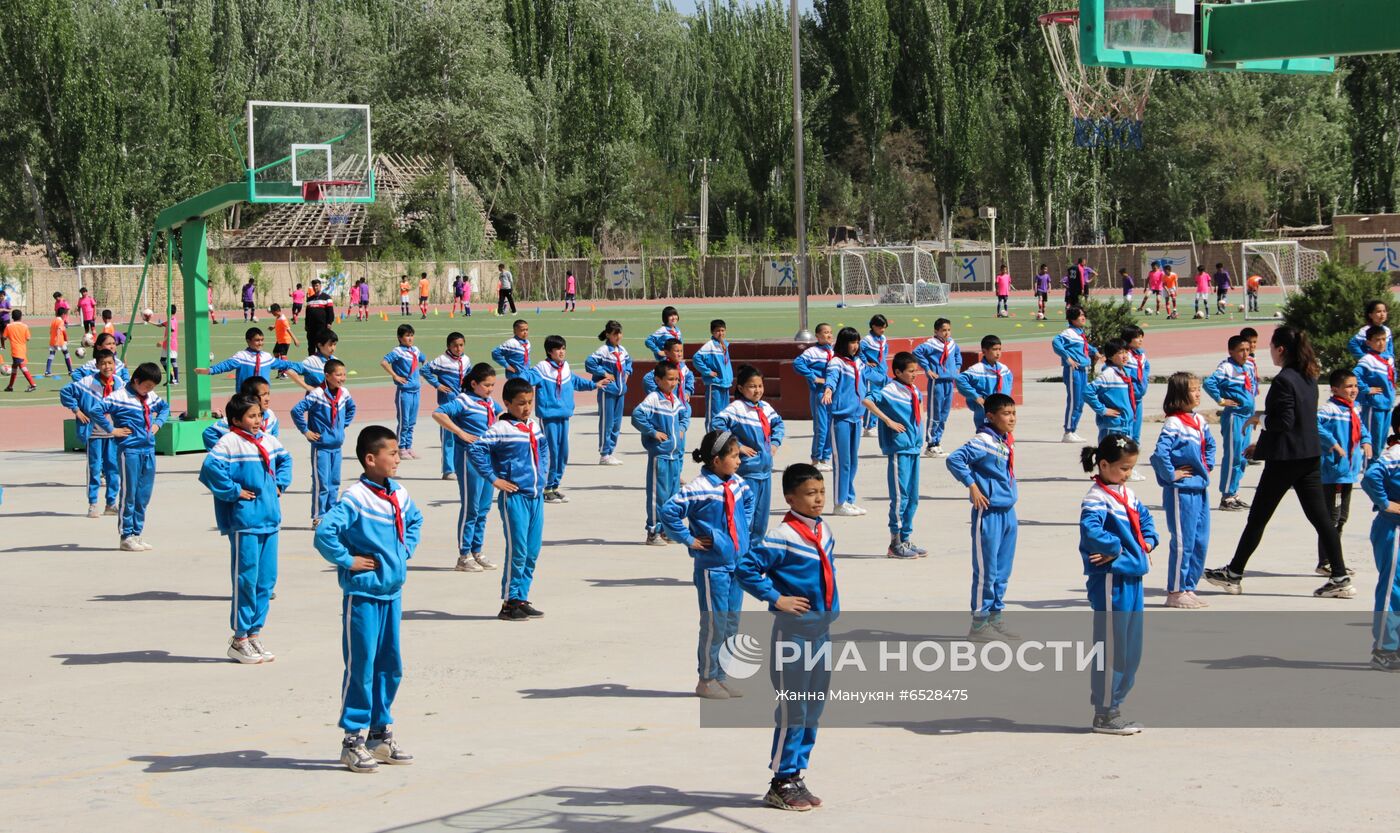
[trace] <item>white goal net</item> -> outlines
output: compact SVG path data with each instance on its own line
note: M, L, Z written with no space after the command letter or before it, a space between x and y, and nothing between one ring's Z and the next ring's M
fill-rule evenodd
M1250 297L1246 288L1244 300L1246 309L1245 318L1250 320L1278 318L1279 309L1287 297L1318 276L1319 269L1329 258L1325 252L1304 247L1297 240L1274 240L1270 241L1246 241L1241 244L1241 262L1244 273L1239 277L1247 287L1251 277L1259 277L1260 290L1257 297Z
M838 259L842 302L844 306L901 305L928 306L949 304L949 286L941 281L932 251L916 246L889 247L847 247L839 250Z

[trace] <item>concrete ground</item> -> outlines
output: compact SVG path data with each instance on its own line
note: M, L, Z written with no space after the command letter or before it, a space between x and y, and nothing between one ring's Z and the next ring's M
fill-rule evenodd
M643 454L630 426L623 435L624 468L594 466L591 411L576 419L568 505L550 506L533 600L549 615L524 625L495 621L500 573L453 573L456 497L431 457L402 465L403 479L428 518L403 598L406 678L395 707L397 735L418 761L364 777L338 767L339 595L333 575L310 545L305 442L290 429L284 438L298 465L285 511L280 580L265 640L279 658L270 665L241 667L224 660L229 588L227 546L214 530L210 499L195 479L200 457L162 458L146 536L158 549L146 554L118 554L114 520L84 520L80 456L42 451L4 452L1 556L7 581L0 623L7 669L0 693L11 753L0 777L7 829L137 831L566 831L1001 830L1074 831L1115 829L1376 830L1394 820L1366 795L1390 795L1394 731L1151 729L1134 739L1090 735L1082 727L931 722L910 729L823 730L806 780L827 804L813 814L788 814L763 807L770 730L699 728L694 686L695 595L684 550L641 547ZM965 494L937 461L926 462L915 538L933 550L927 559L905 563L884 559L884 466L873 441L865 441L858 483L867 517L830 519L838 541L842 598L847 610L965 610L970 569ZM1073 447L1059 445L1060 386L1028 383L1018 436L1021 542L1010 594L1013 611L1083 602L1075 518L1085 484ZM1314 536L1290 501L1274 519L1244 597L1207 596L1216 610L1367 610L1375 575L1365 538L1370 514L1359 494L1345 542L1363 592L1353 601L1314 600ZM1219 513L1210 565L1227 560L1244 522L1243 513ZM810 425L794 424L779 464L805 460ZM1337 648L1339 661L1364 662L1369 646L1363 636ZM1209 372L1218 355L1173 359L1173 367ZM486 548L499 561L502 532L493 512ZM950 438L959 441L971 434L967 415L954 413ZM425 408L419 448L436 451ZM1160 559L1147 603L1161 605ZM1149 481L1139 491L1155 507L1161 492ZM1248 499L1261 469L1250 468L1245 480ZM390 417L373 408L362 423Z

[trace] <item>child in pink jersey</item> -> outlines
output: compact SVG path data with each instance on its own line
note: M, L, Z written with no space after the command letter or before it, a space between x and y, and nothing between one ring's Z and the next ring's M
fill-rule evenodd
M78 306L82 320L84 334L96 332L96 303L86 287L81 287Z
M1211 277L1203 265L1198 265L1195 278L1196 293L1194 303L1194 318L1209 318L1210 308Z
M996 318L1009 317L1009 298L1011 290L1011 279L1008 268L1003 265L995 277L995 290L997 301Z

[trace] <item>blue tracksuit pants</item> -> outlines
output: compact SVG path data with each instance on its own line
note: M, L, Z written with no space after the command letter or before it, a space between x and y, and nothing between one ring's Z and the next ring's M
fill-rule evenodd
M1373 522L1370 535L1378 577L1375 591L1373 624L1374 650L1392 652L1400 649L1400 573L1397 569L1397 560L1400 556L1400 526L1379 513Z
M966 404L974 425L974 433L978 432L985 426L985 409L974 400L969 400Z
M599 436L599 448L600 456L607 456L612 454L616 449L621 426L624 408L624 402L622 397L609 394L599 390L598 394L599 416L598 432Z
M756 476L752 477L745 476L745 481L749 486L754 498L754 512L750 525L750 541L759 543L766 534L769 524L769 516L771 508L771 473L761 477Z
M706 385L706 411L705 426L707 432L711 430L714 417L718 416L728 405L732 399L730 387L720 387L716 385Z
M1392 410L1386 409L1362 406L1361 418L1370 432L1373 446L1378 457L1385 447L1386 441L1391 434Z
M104 478L106 482L105 495L105 503L110 506L117 504L120 485L117 442L113 438L89 438L87 445L87 492L89 505L97 505L102 482Z
M342 446L325 447L312 444L311 449L311 517L316 520L326 513L338 501L341 478Z
M940 446L951 410L956 389L953 380L940 380L932 382L928 385L928 422L927 445L932 446Z
M683 460L679 457L672 457L648 453L646 480L646 528L649 533L662 531L661 509L679 490Z
M275 587L278 571L278 532L258 533L234 532L229 537L231 557L232 600L230 626L235 636L240 637L260 632L267 618L270 597Z
M855 503L856 493L854 484L858 463L858 455L861 436L860 421L858 417L844 418L833 417L831 424L833 462L836 478L835 501L837 505Z
M357 732L364 729L382 729L392 724L391 707L403 675L403 669L399 643L401 612L401 599L384 600L347 594L343 599L342 651L345 669L342 686L342 702L339 726L347 732Z
M1244 451L1246 444L1244 426L1250 417L1225 409L1220 412L1220 427L1222 442L1220 469L1220 488L1222 497L1232 496L1238 493L1245 466Z
M439 430L442 448L442 475L455 475L457 455L455 447L458 441L457 436L453 433L441 428Z
M1141 441L1145 417L1145 396L1138 399L1138 406L1135 417L1132 435L1132 439L1140 445ZM1248 432L1245 441L1248 445Z
M1209 543L1211 522L1208 490L1182 490L1173 485L1163 486L1163 501L1170 546L1168 557L1167 592L1194 592L1202 575Z
M1088 385L1087 371L1085 368L1075 369L1065 366L1062 369L1062 379L1066 389L1066 402L1063 428L1066 433L1075 432L1080 424L1085 404L1082 397Z
M775 710L775 729L770 762L770 767L778 778L792 777L807 769L825 700L790 695L780 700ZM830 669L827 663L817 661L809 671L802 654L814 656L829 642L829 633L825 632L816 635L784 631L781 619L775 619L771 652L775 660L770 667L770 677L775 691L787 691L797 695L813 692L827 692L830 682ZM779 643L789 643L801 649L797 659L785 663L777 662Z
M566 419L542 419L540 423L547 450L550 467L546 480L546 486L550 489L558 489L569 458L569 429L570 421Z
M1115 575L1106 573L1085 577L1091 608L1095 611L1093 633L1095 644L1104 643L1102 669L1091 665L1091 700L1097 711L1116 710L1132 688L1142 654L1143 630L1143 590L1141 578Z
M743 597L743 591L731 568L705 568L696 564L692 573L697 592L700 615L700 624L697 651L697 672L701 679L725 680L727 676L719 661L720 648L725 640L737 633Z
M498 504L503 523L506 547L505 566L502 577L502 599L528 601L536 564L542 544L543 501L541 496L530 496L519 493L509 494L503 492L498 495Z
M862 398L868 397L874 392L888 383L888 380L880 379L882 380L863 379L864 389L862 393ZM875 415L868 410L865 410L861 419L862 429L875 429L877 422Z
M976 618L998 613L1004 609L1005 594L1013 567L1018 529L1018 522L1014 508L981 510L972 508L972 561L971 610Z
M479 554L483 551L485 527L495 489L491 480L483 477L464 459L458 459L457 464L457 477L459 489L459 502L458 531L459 555Z
M409 450L413 448L414 433L418 415L420 400L420 389L416 387L409 388L395 387L395 405L396 409L398 441L401 449Z
M155 458L153 449L123 451L118 448L119 478L119 529L121 538L140 535L144 528L146 510L152 496L155 474Z
M908 540L912 533L912 524L919 500L919 482L920 458L916 450L892 455L888 458L887 471L887 482L890 498L889 521L889 529L891 536L902 540Z
M1131 436L1135 423L1135 416L1130 412L1125 412L1116 417L1096 417L1096 424L1098 429L1097 442L1101 443L1104 438L1112 434L1120 434L1126 436Z
M830 405L824 405L821 400L825 389L811 390L809 385L809 404L812 415L813 425L813 432L811 452L811 459L817 461L827 461L831 459L830 414Z

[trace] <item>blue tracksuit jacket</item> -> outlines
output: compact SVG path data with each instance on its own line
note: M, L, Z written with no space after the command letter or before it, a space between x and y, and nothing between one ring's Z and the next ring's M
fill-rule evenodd
M1379 573L1373 603L1373 650L1393 652L1400 649L1400 516L1385 511L1390 502L1400 502L1400 446L1391 446L1368 467L1362 481L1362 488L1371 501L1376 512L1370 533L1374 561Z
M833 420L858 420L864 411L862 404L865 394L863 364L855 359L836 357L829 361L824 374L826 391L833 393L830 407Z
M692 412L691 400L695 393L696 386L694 373L684 362L680 362L677 366L680 381L676 388L676 392L680 397L688 413ZM651 372L643 374L643 381L644 389L649 393L658 390L655 377Z
M598 387L599 423L598 431L600 456L610 456L616 449L622 421L627 384L633 369L632 359L626 349L620 345L613 347L604 343L585 360L585 368L592 376L593 381L598 382L608 373L614 377L612 382Z
M1080 519L1080 549L1085 575L1091 578L1108 574L1121 577L1140 578L1150 570L1148 554L1136 540L1126 508L1114 495L1121 497L1137 512L1142 535L1149 547L1154 549L1159 541L1150 512L1127 485L1107 486L1095 482L1082 501ZM1101 565L1090 564L1089 556L1094 554L1113 556L1113 560Z
M1014 437L1001 435L989 427L984 427L968 442L948 456L945 462L949 471L959 483L966 487L976 484L987 499L992 510L1013 509L1018 499L1018 490L1014 472Z
M984 423L984 409L975 401L994 393L1012 394L1014 383L1013 374L1007 366L999 362L991 365L984 360L976 363L958 375L956 383L957 390L964 397L966 405L972 415L975 428L980 431Z
M989 502L988 510L971 507L972 571L970 609L977 619L998 616L1004 608L1006 592L1013 567L1018 534L1018 522L1015 510L1018 493L1014 470L1014 437L1000 435L989 426L984 426L970 441L952 453L945 462L948 469L963 486L977 485Z
M1236 365L1228 356L1203 383L1203 390L1214 400L1231 399L1239 404L1222 408L1220 413L1222 442L1220 473L1220 485L1222 497L1237 494L1245 466L1244 451L1248 444L1245 424L1254 414L1259 385L1251 363Z
M1370 325L1362 327L1348 342L1348 349L1355 358L1359 359L1368 352L1365 335ZM1386 343L1381 355L1391 359L1395 357L1393 340L1391 330L1388 326L1382 325L1386 331Z
M347 388L341 387L333 394L323 386L314 389L291 409L291 418L299 433L317 432L321 438L311 443L314 448L338 449L344 444L347 428L355 419L356 405Z
M282 520L279 495L292 484L292 459L276 437L260 432L252 437L262 445L267 457L266 462L254 442L230 431L224 435L207 454L198 478L213 494L216 524L221 534L229 536L237 532L265 534L277 532ZM253 500L241 499L240 494L244 488L257 494Z
M645 399L634 408L631 417L632 426L640 433L643 446L648 452L646 480L646 528L649 533L659 532L661 528L661 511L665 504L679 489L686 433L689 422L689 411L674 390L669 396L658 392L649 393ZM657 438L658 432L667 435L664 441Z
M928 416L927 423L927 446L940 446L952 406L953 396L956 386L956 380L962 369L962 353L960 347L951 338L946 342L936 337L931 337L914 349L914 355L927 377Z
M400 344L385 355L383 360L388 363L395 374L405 379L403 383L395 382L395 399L398 441L402 450L413 449L423 372L427 359L420 349Z
M729 346L727 342L720 342L711 338L695 352L691 360L697 376L706 384L706 428L711 431L713 418L720 413L730 400L730 389L733 384L733 371L728 352Z
M120 478L116 442L110 432L93 423L90 419L87 423L76 422L77 436L86 448L88 505L97 505L104 478L106 482L105 496L107 506L117 505L120 485ZM99 376L91 375L65 385L60 391L60 403L76 415L81 411L85 416L93 407L84 404L88 398L102 400L124 385L115 376L110 380L111 388L107 390Z
M667 502L662 513L663 526L669 538L687 546L696 566L711 569L733 570L738 560L750 546L749 534L753 509L752 487L738 474L725 481L705 467L701 472ZM734 523L737 546L728 529L724 485L727 481L734 500ZM712 537L713 547L703 550L695 548L696 535Z
M105 392L103 383L98 375L90 375L65 385L59 392L59 401L62 406L76 414L81 411L85 414L93 408L84 406L84 399L91 397L100 401L125 385L113 377L111 389ZM86 423L78 422L76 428L78 439L86 445L90 438L105 439L111 438L111 431L104 430L90 421Z
M1371 434L1357 404L1332 396L1318 408L1318 430L1322 450L1321 471L1323 484L1355 484L1362 475L1364 460L1363 445L1370 444L1374 447L1383 444L1384 438L1378 441ZM1357 426L1357 438L1353 440L1353 418ZM1338 455L1332 446L1339 446L1344 450L1344 454Z
M862 403L865 393L861 362L857 359L836 357L829 362L825 373L826 389L833 396L829 407L830 415L831 450L835 472L834 497L836 505L854 504L856 497L855 482L858 466L862 415L866 413Z
M785 438L785 423L768 402L761 401L756 405L742 397L732 401L713 421L713 430L727 430L734 434L741 444L758 452L754 457L742 457L738 473L748 484L754 495L754 508L750 529L750 541L758 541L767 531L771 506L771 483L774 464L774 454ZM768 423L765 431L764 418Z
M1115 496L1120 498L1138 514L1141 535L1150 549L1159 543L1150 513L1127 486L1105 486L1096 482L1082 501L1080 521L1080 549L1091 608L1099 614L1094 617L1094 640L1112 651L1101 672L1091 674L1091 700L1098 711L1111 711L1118 707L1132 688L1142 652L1143 618L1142 578L1149 570L1149 561L1133 530L1126 507ZM1117 556L1103 565L1091 565L1088 557L1094 554Z
M813 435L810 455L812 460L825 461L831 459L830 407L822 404L821 399L825 389L826 366L833 356L833 349L831 345L817 344L804 349L794 361L794 370L806 380L809 388L809 404L813 422Z
M298 368L296 364L274 357L271 353L246 349L238 352L229 358L210 367L208 373L212 376L231 372L235 373L234 387L238 388L249 378L259 376L269 380L275 371L291 370L295 372Z
M669 327L663 325L645 339L645 345L652 353L656 361L662 361L664 357L664 345L667 340L674 339L684 342L681 332L680 327Z
M501 492L497 499L506 539L506 562L502 577L502 599L529 600L535 567L542 546L543 498L549 467L548 448L535 421L521 422L508 416L495 422L468 451L470 462L479 475L489 480L504 479L519 487L516 493Z
M1124 369L1106 363L1094 381L1084 392L1085 403L1094 411L1100 439L1111 433L1118 433L1131 438L1142 403L1137 399L1134 384ZM1117 417L1105 414L1108 409L1118 410Z
M436 401L439 406L450 401L460 394L465 377L472 366L470 358L465 355L455 357L445 352L425 365L420 376L436 389ZM457 437L445 429L439 428L441 447L441 470L444 475L455 475L456 448ZM441 386L447 387L449 391L442 391Z
M484 477L466 460L469 444L460 441L454 443L454 467L459 489L459 513L457 521L457 536L460 555L470 555L482 552L485 527L494 493L493 478ZM445 414L461 430L478 438L484 435L504 411L500 403L464 391L452 400L439 406L435 412Z
M536 414L541 422L572 419L575 408L574 393L594 390L598 387L594 381L575 374L567 361L557 362L546 360L538 363L522 375L536 388Z
M1140 444L1145 415L1144 405L1151 376L1151 364L1144 351L1130 350L1128 359L1125 363L1124 369L1133 386L1135 396L1138 404L1132 438Z
M1358 362L1354 370L1359 388L1358 403L1361 407L1362 417L1372 437L1381 437L1382 441L1390 435L1391 415L1396 403L1396 372L1394 359L1368 352ZM1378 388L1380 393L1372 393L1371 388Z
M76 382L90 376L94 376L98 374L96 359L91 359L70 373L71 380ZM115 375L120 381L120 385L124 385L130 381L130 370L121 359L114 357L116 365Z
M314 545L323 558L337 567L338 580L343 594L382 600L399 599L406 578L407 562L413 555L421 538L423 515L402 484L390 479L381 489L395 497L402 526L401 536L393 504L374 493L380 486L362 477L347 489L342 497L322 519L315 532ZM372 556L378 563L373 571L351 572L352 554Z
M512 337L501 344L492 351L492 359L505 369L507 379L514 378L521 375L531 367L531 346L529 340Z
M890 379L887 338L870 332L860 341L860 358L863 363L862 374L864 385L862 396L880 388ZM867 411L862 416L862 423L865 428L873 428L877 421L874 415Z
M202 434L203 443L207 451L211 451L218 441L229 433L228 420L224 418L209 426ZM263 423L262 432L280 439L280 422L275 413L270 409L262 411Z
M325 384L325 363L338 357L334 356L323 356L318 352L292 365L291 369L301 374L305 383L313 387L319 387Z
M1089 384L1089 374L1099 353L1088 341L1085 331L1076 327L1067 327L1052 339L1052 348L1061 361L1063 382L1066 388L1066 407L1063 425L1065 433L1075 432L1080 422L1085 401L1085 393Z
M1162 501L1170 544L1167 579L1167 592L1194 591L1203 573L1210 537L1209 473L1215 468L1216 444L1203 417L1196 414L1172 414L1166 418L1150 461L1158 483L1163 489ZM1176 480L1176 469L1188 467L1192 470L1191 476Z
M83 406L95 430L111 432L114 428L130 428L129 436L115 438L120 489L119 498L119 528L121 537L139 536L144 528L145 515L152 496L155 472L155 435L169 417L169 405L152 391L143 400L129 384L104 399L85 397Z
M919 454L924 444L922 399L917 388L895 380L872 392L867 399L887 417L904 427L904 432L895 432L881 420L877 420L881 451L887 456L887 484L890 496L889 527L893 539L906 540L911 536L914 516L919 502Z

